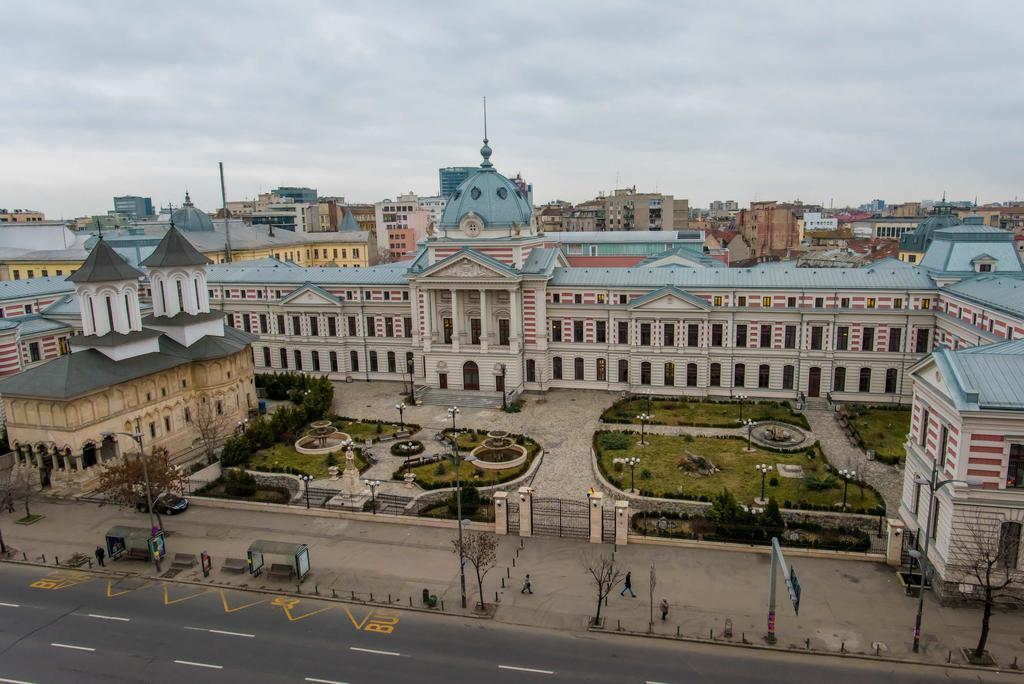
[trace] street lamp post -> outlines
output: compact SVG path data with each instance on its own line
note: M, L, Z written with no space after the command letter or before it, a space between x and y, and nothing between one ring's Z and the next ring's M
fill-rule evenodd
M502 363L503 364L499 364L500 373L502 389L502 409L505 410L507 409L506 391L505 387L506 369L506 365Z
M743 414L744 408L744 402L746 398L746 395L740 394L735 396L738 399L740 412L739 421L742 425L744 422Z
M768 473L772 471L773 467L768 464L761 463L755 466L756 470L761 474L761 494L758 502L760 506L766 503L765 496L765 480Z
M752 451L752 430L755 424L755 422L750 419L748 419L742 423L746 426L747 430L748 443L747 448L747 452Z
M626 466L627 464L630 468L631 476L631 493L636 493L634 476L635 468L640 462L639 457L629 457L625 459Z
M309 474L300 475L300 479L304 482L305 494L305 498L306 508L309 509L310 508L309 489L309 483L312 478Z
M856 477L856 470L844 468L839 470L839 474L844 480L844 492L842 505L842 509L845 510L847 506L847 497L848 487L850 480Z
M944 480L938 480L938 459L933 462L933 467L929 478L916 474L913 479L916 484L926 486L929 491L927 512L924 529L924 546L921 556L918 560L921 570L921 578L915 623L913 649L915 653L919 652L926 575L929 569L928 550L931 536L932 514L934 499L938 491L943 487L957 482L966 484L965 480L950 479Z
M645 439L645 426L646 422L650 421L651 417L648 413L642 413L636 416L640 422L641 428L641 436L640 445L642 446L646 444Z
M651 406L650 402L651 396L651 389L644 389L643 392L645 395L646 402L645 409L645 413L649 415L651 412Z
M404 432L404 411L407 405L403 402L399 402L401 403L395 405L395 409L399 411L400 417L400 431Z
M412 358L408 358L406 362L406 369L408 373L409 377L409 397L414 398L414 388L413 384L414 366L414 362Z
M145 493L150 524L151 534L155 531L162 531L157 525L154 517L153 502L147 464L144 451L143 438L141 427L141 420L137 417L135 420L135 433L115 432L102 432L101 436L105 437L113 435L121 435L129 437L137 443L139 450L139 455L142 465ZM154 563L158 574L162 572L160 560L158 555L154 554Z
M456 418L460 411L458 407L453 406L447 410L452 422L452 434L451 443L456 474L456 495L458 526L458 538L460 569L461 605L464 610L467 605L465 575L464 570L465 566L463 536L462 509L461 502L461 461L457 443Z
M375 516L376 512L376 493L382 482L378 480L369 480L367 483L370 488L372 500L371 501L372 512Z

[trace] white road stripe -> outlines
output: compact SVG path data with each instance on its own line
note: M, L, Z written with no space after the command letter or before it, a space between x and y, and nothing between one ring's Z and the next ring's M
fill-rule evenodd
M220 665L209 664L190 661L180 660L174 660L174 663L179 664L220 670L224 667Z
M19 604L0 602L0 606L13 608L17 608L21 606ZM0 682L17 681L15 680L6 680L0 679Z
M386 651L370 649L355 647L350 647L350 650L355 651L374 654L383 655L396 656L400 656L401 654L397 652Z
M88 617L99 619L110 620L115 621L130 622L130 618L104 615L98 614L88 614Z
M199 631L223 635L236 636L250 638L255 638L254 634L236 632L205 628L185 626L184 629L192 631Z
M92 652L95 651L95 648L81 646L71 645L59 643L51 643L51 646L56 647L77 650Z
M7 684L35 684L35 683L22 680L16 680L12 679L0 678L0 683Z
M502 665L499 665L498 668L500 669L533 673L540 674L547 674L551 675L555 674L554 671L522 667Z
M334 680L321 679L317 678L310 677L306 677L305 681L311 682L319 684L347 684L347 683Z

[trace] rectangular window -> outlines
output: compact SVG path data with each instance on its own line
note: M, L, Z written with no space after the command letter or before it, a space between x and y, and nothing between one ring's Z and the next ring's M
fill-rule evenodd
M821 326L812 326L811 331L810 348L813 350L823 350L823 334L824 328Z
M481 318L470 318L470 344L477 345L481 343L482 330L481 329Z
M1024 488L1024 444L1018 443L1010 444L1009 457L1009 464L1006 483L1006 488Z
M578 293L574 294L574 303L577 304L581 304L582 302L582 295L581 293Z
M562 379L563 375L562 366L562 361L561 357L553 357L552 362L552 373L553 379L558 380Z
M251 317L248 313L240 314L242 318L243 328L246 332L252 332L251 327Z
M840 307L845 309L846 308L850 308L850 299L845 297L840 299Z
M397 361L396 356L394 352L389 351L387 354L387 368L389 373L393 373L397 372Z
M509 319L503 319L498 319L498 344L502 346L508 346L510 343L510 323Z
M849 326L837 326L835 350L845 351L849 349Z
M378 372L378 359L376 351L369 351L369 368L370 372Z
M737 324L735 336L736 337L735 346L738 347L747 347L747 324Z
M406 338L411 338L413 335L413 325L411 317L403 317L403 336ZM507 342L503 343L507 345Z
M915 353L926 353L929 351L930 333L928 329L918 329L916 334L915 347Z
M641 323L640 328L640 346L651 346L651 324L647 323Z
M332 351L329 354L330 372L338 372L338 361L337 352Z
M897 352L901 351L902 335L902 328L893 328L889 330L888 345L888 352Z
M796 303L796 298L794 297L788 297L787 300L787 307L791 308L795 308L797 304Z
M814 307L817 308L824 308L824 298L820 297L816 297L814 300Z
M285 317L282 315L276 315L276 334L283 335L287 334L285 324Z
M724 326L720 323L712 324L711 346L715 347L719 347L723 346L723 332Z
M1001 523L1000 528L997 550L997 557L1001 566L1013 571L1018 568L1022 530L1022 523L1015 521L1006 521Z
M288 361L287 350L284 348L279 348L279 356L280 364L281 368L286 369L288 368Z
M675 323L663 323L663 346L669 346L667 347L675 346Z
M920 508L920 502L923 485L919 483L915 483L913 493L912 512L916 517L919 512Z
M745 387L745 364L736 364L734 368L734 376L733 383L734 387Z
M862 342L861 347L862 351L874 351L874 339L875 329L872 327L864 327L862 330Z
M260 333L264 334L268 333L268 320L266 314L259 314L259 325Z
M629 364L628 360L624 359L620 359L618 362L618 382L623 383L629 383Z
M772 305L772 297L770 296L763 296L762 299L762 307L771 307Z
M740 296L736 299L738 299L737 304L740 307L745 307L747 304L747 297L745 296Z
M294 362L294 366L296 370L303 370L302 356L300 350L294 350L293 353Z
M895 309L902 309L903 307L903 299L901 298L894 298L892 308Z
M932 511L930 527L931 531L930 536L933 542L937 539L938 525L940 510L940 501L934 497L931 503Z
M865 367L860 369L858 391L864 393L870 392L871 380L871 368Z
M348 316L347 319L348 336L357 336L357 320L355 316Z
M576 343L582 343L584 340L584 321L580 320L573 320L573 341Z
M328 336L333 337L337 337L337 324L336 317L330 315L327 319L328 329Z
M629 299L627 294L619 294L618 297L619 304L627 304Z
M948 443L949 431L947 426L943 425L940 429L940 435L938 444L937 457L940 470L946 463Z
M443 344L451 344L453 337L453 318L442 318L442 322Z
M375 337L376 333L375 318L372 316L366 316L366 336L371 337Z
M40 352L40 347L38 342L31 342L28 346L29 356L31 362L36 362L41 359Z
M845 392L846 380L846 367L836 367L834 370L833 391L838 392Z
M629 344L629 321L618 321L617 326L617 342L620 344Z
M759 347L764 348L770 348L772 344L772 325L768 324L761 324L759 331Z
M876 299L869 296L866 300L866 306L868 309L872 309L876 308Z
M699 346L699 325L691 323L687 325L687 346L691 347L695 347Z
M389 316L384 318L385 326L385 337L394 337L394 321L392 317Z
M782 386L784 390L792 390L794 386L794 380L795 368L791 365L786 365L783 369L783 375Z
M711 363L709 371L709 385L713 387L721 387L721 364L717 363Z
M603 321L596 321L595 326L595 338L597 343L607 343L607 322L602 320Z
M314 350L310 352L312 365L312 369L315 371L320 371L320 362L319 351Z
M271 367L271 351L269 347L263 347L262 349L263 363L264 367Z
M560 294L558 293L553 293L552 296L552 303L560 303Z
M562 321L557 319L551 321L551 337L552 341L558 342L562 340Z
M309 316L309 328L311 336L319 336L320 333L319 328L319 318L316 316Z
M795 325L786 325L784 331L784 348L789 349L796 349L796 335L797 329Z
M350 364L351 370L355 372L359 371L359 360L358 353L354 350L350 352Z
M921 300L921 309L924 310L929 310L931 307L931 299L927 298L925 298Z
M768 388L770 384L770 366L766 364L759 365L758 378L758 388Z
M596 300L597 304L605 304L606 300L606 296L602 293L598 293L596 296Z
M717 307L723 306L722 305L722 296L714 296L713 299L713 305Z

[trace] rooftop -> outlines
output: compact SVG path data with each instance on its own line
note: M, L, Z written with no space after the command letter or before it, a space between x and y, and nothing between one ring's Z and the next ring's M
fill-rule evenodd
M932 355L952 392L954 401L959 410L1024 410L1024 339L1020 339L957 350L939 349Z

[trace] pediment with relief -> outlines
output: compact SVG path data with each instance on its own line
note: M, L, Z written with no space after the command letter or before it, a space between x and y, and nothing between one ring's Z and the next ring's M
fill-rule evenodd
M711 307L706 300L681 290L675 287L667 287L653 292L630 303L629 309L647 311L706 311Z
M320 305L337 304L340 300L324 290L320 288L307 283L294 290L282 299L281 303L286 304L309 305Z
M507 278L508 274L488 267L468 257L464 257L449 265L432 272L428 277L433 278L446 278L469 279L492 278Z

